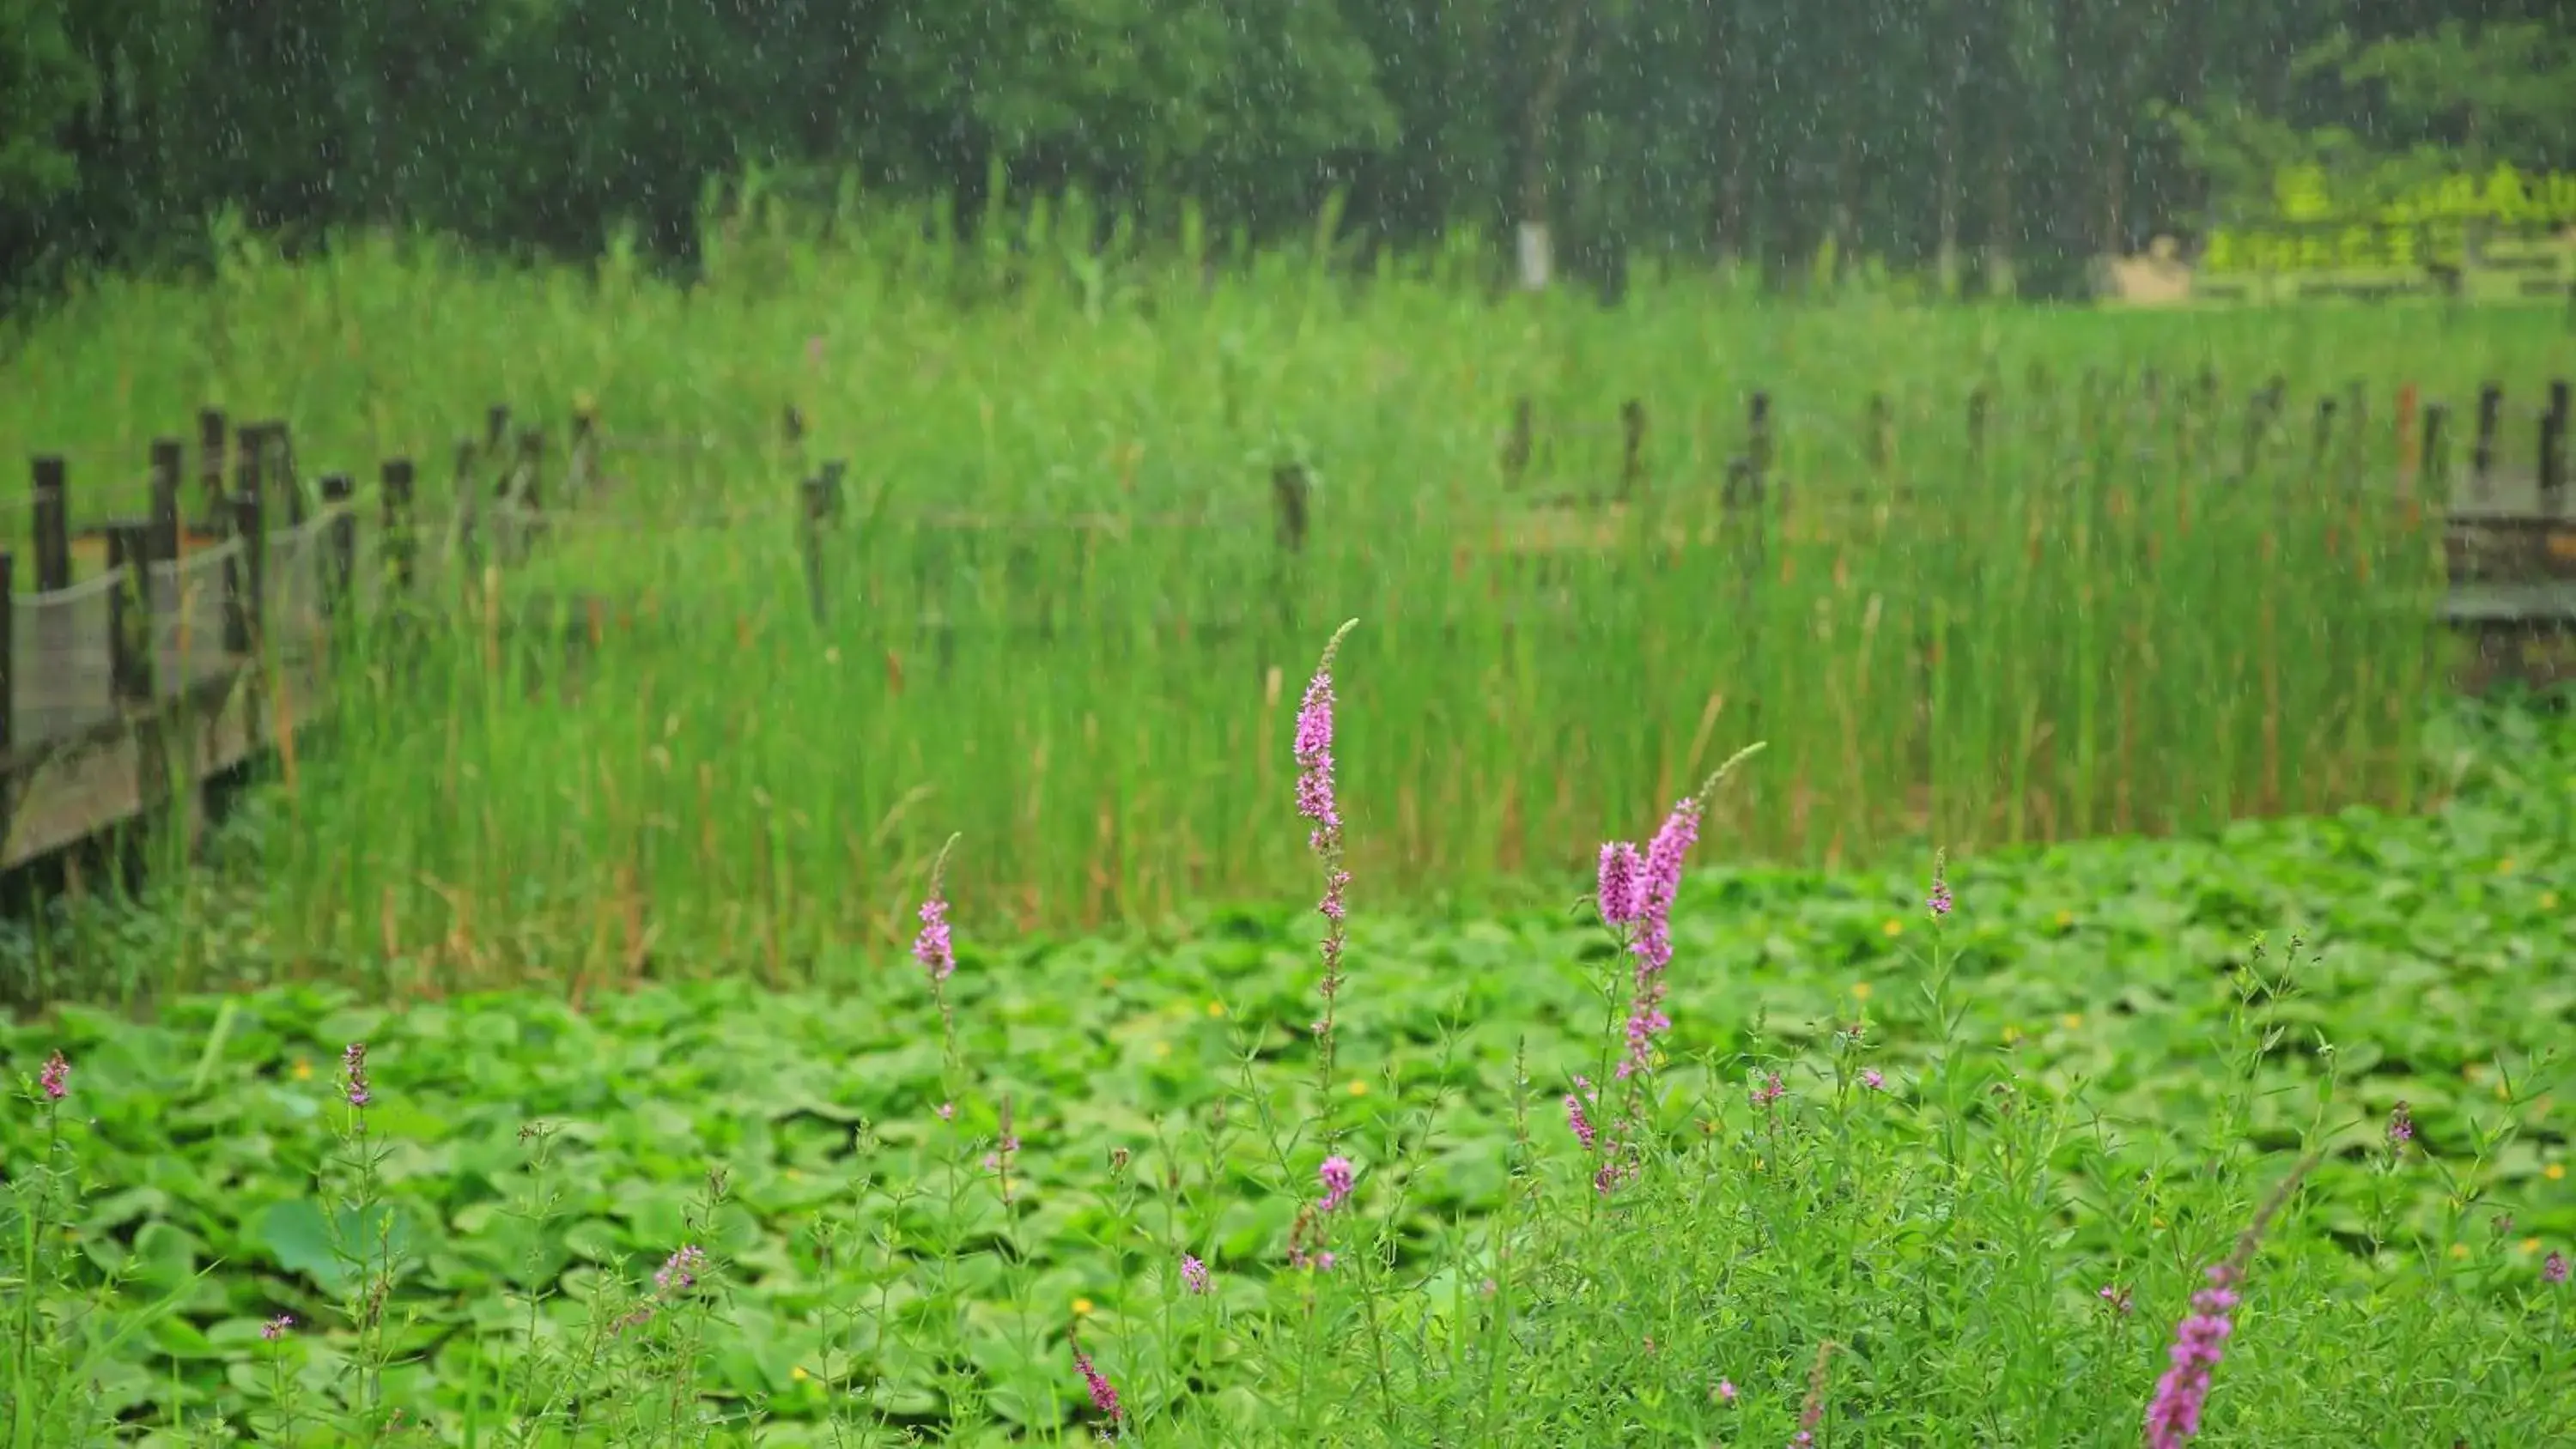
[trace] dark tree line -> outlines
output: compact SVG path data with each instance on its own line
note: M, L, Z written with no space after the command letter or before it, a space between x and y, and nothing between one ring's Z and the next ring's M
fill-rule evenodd
M1015 191L1075 185L1153 225L1170 225L1185 198L1257 234L1304 230L1337 190L1358 235L1416 243L1464 222L1504 237L1522 221L1546 222L1568 263L1591 272L1641 252L1757 259L1779 274L1811 274L1819 253L1963 278L2062 283L2082 258L2188 224L2213 202L2209 188L2287 145L2391 153L2425 145L2565 166L2572 137L2545 123L2576 89L2565 0L2281 0L2253 6L2209 0L0 0L0 268L22 283L86 265L186 260L223 208L255 228L310 240L337 226L386 222L442 229L492 246L589 253L622 221L665 256L687 258L707 183L754 166L819 185L851 170L891 194L956 196L967 215L1000 161ZM2394 72L2353 61L2394 37L2422 37ZM2522 91L2478 69L2504 62Z

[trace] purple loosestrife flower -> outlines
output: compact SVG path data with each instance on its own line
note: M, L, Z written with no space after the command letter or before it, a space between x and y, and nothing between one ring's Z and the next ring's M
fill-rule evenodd
M695 1287L698 1273L704 1269L706 1260L702 1249L689 1243L673 1253L655 1275L656 1290L666 1296Z
M1860 1075L1864 1086L1870 1090L1876 1091L1882 1089L1884 1085L1884 1079L1882 1073L1874 1068L1864 1068Z
M280 1314L262 1323L260 1335L264 1341L273 1342L280 1341L295 1322L291 1315Z
M2545 1258L2540 1271L2542 1282L2555 1286L2567 1283L2570 1276L2570 1262L2563 1252L2553 1250Z
M2386 1137L2392 1152L2400 1152L2415 1137L2415 1127L2408 1102L2401 1098L2394 1105L2386 1127Z
M1299 771L1295 794L1297 814L1313 823L1309 844L1319 855L1338 842L1341 821L1338 814L1332 753L1335 696L1330 672L1333 652L1341 637L1338 633L1302 696L1295 722L1292 752Z
M1319 1082L1330 1083L1334 1052L1333 1027L1346 934L1346 891L1351 878L1344 866L1344 842L1335 789L1333 668L1343 641L1357 622L1344 623L1328 642L1301 701L1294 726L1293 753L1299 772L1295 795L1297 814L1311 822L1310 847L1326 872L1326 888L1317 908L1328 924L1320 949L1323 972L1318 991L1326 1004L1313 1029L1318 1041Z
M1121 1407L1117 1391L1081 1347L1078 1338L1069 1333L1076 1367L1084 1381L1095 1409L1115 1426L1121 1415Z
M1926 899L1926 905L1930 914L1936 921L1950 914L1954 904L1952 895L1946 881L1946 851L1936 851L1932 884Z
M2180 1449L2197 1435L2214 1368L2220 1362L2233 1327L2231 1314L2240 1301L2236 1288L2236 1272L2231 1263L2221 1263L2208 1270L2209 1286L2195 1293L2191 1301L2192 1312L2181 1321L2169 1354L2171 1366L2159 1380L2145 1420L2149 1449Z
M948 919L949 904L945 896L945 869L958 837L952 834L933 861L928 891L918 911L921 927L912 945L912 954L923 967L934 990L943 985L954 972L956 962L951 928Z
M954 973L955 961L951 929L946 917L948 906L936 887L918 909L922 925L912 945L913 956L924 966L934 984L943 983Z
M363 1110L372 1103L373 1097L366 1071L366 1045L362 1042L351 1042L344 1050L342 1068L342 1083L345 1099L350 1107Z
M1193 1295L1204 1295L1212 1291L1209 1271L1204 1262L1195 1256L1185 1254L1182 1259L1180 1270L1186 1290Z
M1347 1157L1337 1155L1326 1158L1319 1168L1319 1178L1326 1192L1319 1205L1319 1212L1331 1213L1346 1201L1353 1189L1355 1174L1355 1167Z
M1750 1095L1752 1105L1766 1109L1772 1107L1785 1093L1785 1087L1777 1071L1766 1073L1765 1079L1754 1087Z
M1634 845L1625 841L1604 843L1600 848L1598 872L1597 902L1603 921L1614 928L1634 923L1644 909L1644 863Z
M59 1102L67 1096L70 1065L63 1052L56 1048L48 1057L41 1067L39 1075L39 1089L48 1102Z
M1645 851L1640 878L1621 884L1621 907L1636 902L1631 918L1636 930L1627 943L1635 963L1635 994L1625 1028L1628 1050L1615 1074L1622 1080L1651 1065L1653 1040L1670 1027L1670 1020L1660 1007L1666 987L1662 976L1671 959L1670 918L1687 853L1696 842L1704 805L1705 792L1678 802ZM1611 847L1604 847L1605 887Z
M1586 1078L1578 1075L1573 1079L1577 1091L1567 1093L1563 1099L1567 1115L1569 1128L1585 1151L1593 1150L1598 1139L1597 1129L1590 1119L1585 1099L1596 1096Z
M2223 1356L2246 1271L2269 1222L2320 1158L2312 1154L2294 1167L2273 1190L2240 1235L2230 1258L2205 1270L2209 1285L2192 1295L2190 1313L2178 1324L2167 1371L2159 1378L2144 1420L2147 1449L2183 1449L2199 1430L2214 1369Z

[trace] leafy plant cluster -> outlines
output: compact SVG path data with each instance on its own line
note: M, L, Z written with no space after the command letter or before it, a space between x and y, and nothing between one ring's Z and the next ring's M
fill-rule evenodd
M985 948L951 924L942 854L906 970L871 962L831 992L782 998L733 981L602 998L584 1013L527 992L386 1007L323 988L171 1001L157 1024L73 1011L7 1032L25 1098L6 1120L9 1420L16 1443L969 1443L1097 1437L1166 1444L2150 1442L2318 1443L2553 1442L2576 1430L2561 1386L2576 1365L2565 1257L2576 1223L2552 1051L2576 1007L2561 962L2575 740L2563 720L2518 711L2453 720L2434 746L2460 787L2436 814L2246 824L2212 840L2083 844L1878 879L1689 865L1709 804L1764 766L1760 755L1683 801L1643 844L1607 846L1583 905L1500 919L1405 918L1350 872L1337 757L1369 724L1335 697L1351 662L1328 652L1288 737L1321 912L1219 912L1165 935ZM2302 922L2302 939L2248 939L2263 920Z

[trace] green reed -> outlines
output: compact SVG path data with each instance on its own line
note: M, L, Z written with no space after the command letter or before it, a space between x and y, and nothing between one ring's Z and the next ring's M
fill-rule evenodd
M1738 740L1770 739L1772 762L1711 824L1718 852L1845 863L2105 833L2205 830L2247 814L2415 803L2419 706L2437 676L2437 538L2399 488L2398 385L2459 399L2483 376L2540 376L2561 343L2550 315L2347 310L2291 315L1776 309L1652 276L1607 310L1568 296L1490 303L1428 261L1347 282L1279 253L1202 284L1195 269L1058 267L1031 233L1005 297L960 304L952 283L994 259L892 240L833 248L756 238L686 291L611 259L594 269L499 270L416 245L357 243L310 265L245 253L198 287L111 282L39 324L9 363L0 442L132 459L207 402L292 420L308 473L406 454L423 466L425 531L443 527L449 449L497 401L561 434L577 398L599 410L607 483L555 505L551 534L529 560L467 577L428 561L426 630L353 637L330 746L303 759L250 874L275 962L441 985L535 974L600 983L675 964L801 978L898 939L920 868L952 829L981 841L959 895L1024 928L1156 919L1199 901L1283 890L1302 868L1277 816L1288 767L1280 701L1318 629L1364 616L1343 670L1359 718L1344 759L1372 888L1489 892L1575 865L1611 825L1665 805ZM829 459L846 460L845 508L820 541L825 617L811 613L795 484ZM608 601L602 637L570 659L560 629L499 628L485 596L504 603L579 593ZM1728 511L1721 496L1755 390L1773 399L1769 507ZM1272 477L1286 463L1308 478L1303 546L1283 548ZM1634 398L1648 419L1641 474L1623 489L1619 405ZM2308 408L2350 388L2368 404L2315 451ZM2246 395L2277 371L2291 404L2249 445ZM1537 419L1526 469L1500 462L1514 397ZM76 512L118 510L108 486L75 469Z

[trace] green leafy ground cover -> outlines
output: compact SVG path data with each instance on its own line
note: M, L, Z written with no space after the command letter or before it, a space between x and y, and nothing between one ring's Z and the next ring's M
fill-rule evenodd
M2173 1320L2304 1146L2324 1151L2263 1249L2209 1412L2223 1443L2547 1444L2576 1434L2576 1316L2543 1255L2576 1248L2571 1108L2549 1074L2576 1014L2568 906L2576 897L2576 733L2563 718L2511 711L2448 723L2433 746L2450 801L2426 819L2353 812L2172 841L2112 840L1959 862L1956 913L1935 929L1919 870L1871 877L1704 865L1682 893L1653 1144L1634 1187L1601 1198L1556 1102L1618 1032L1610 946L1575 898L1489 919L1424 917L1357 884L1336 1079L1313 1092L1314 922L1301 908L1220 911L1129 940L961 941L950 1063L932 993L911 963L842 961L830 990L792 996L705 982L590 1000L518 992L387 1008L320 986L165 1002L149 1025L76 1008L0 1035L20 1074L60 1047L74 1066L51 1159L40 1107L7 1114L11 1262L59 1288L9 1297L16 1388L43 1362L157 1443L216 1437L216 1416L277 1442L380 1441L409 1429L452 1442L890 1442L906 1428L972 1443L1110 1427L1083 1399L1067 1330L1122 1393L1120 1429L1144 1443L1784 1443L1814 1393L1826 1443L2132 1444ZM1332 1272L1287 1267L1317 1170L1323 1104L1359 1172ZM364 1040L374 1100L356 1115L340 1100L340 1051ZM2403 1101L2417 1135L2392 1153L2383 1125ZM1178 1276L1184 1253L1210 1269L1205 1297Z

